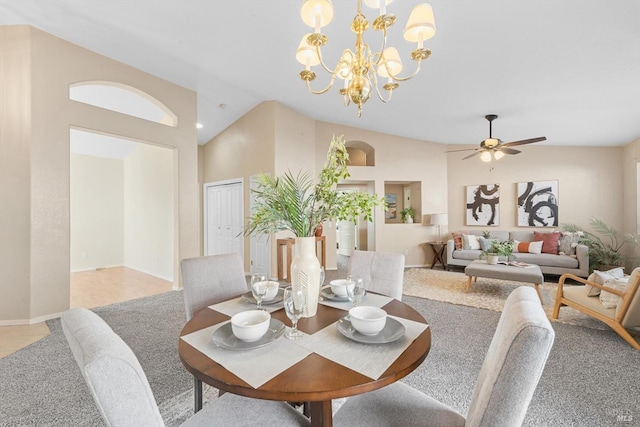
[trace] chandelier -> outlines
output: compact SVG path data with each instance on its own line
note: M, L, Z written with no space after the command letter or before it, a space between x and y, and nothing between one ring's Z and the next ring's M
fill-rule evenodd
M358 118L362 113L362 107L374 91L383 103L390 102L394 90L398 88L399 83L413 78L420 70L422 60L429 58L431 51L423 47L423 42L434 36L436 31L433 11L430 5L426 3L418 4L413 8L404 31L404 39L418 45L410 54L410 58L418 63L412 75L399 76L404 66L396 47L387 47L387 31L394 23L396 19L395 15L386 12L386 6L394 0L363 0L367 6L379 10L379 16L373 21L373 29L382 33L381 49L374 53L362 37L370 24L361 11L361 0L357 0L356 14L351 24L351 29L356 35L355 51L344 49L335 68L328 67L324 62L321 47L327 43L328 38L320 29L330 23L333 17L333 5L331 0L305 0L301 9L302 20L315 30L303 36L296 53L296 59L306 67L300 74L300 78L305 81L308 89L313 94L324 94L332 88L336 78L343 80L343 86L338 92L343 96L345 107L352 102L358 107ZM320 65L331 77L327 86L319 90L312 89L310 82L316 79L316 74L310 67ZM387 79L381 88L387 92L383 97L378 84L378 76Z

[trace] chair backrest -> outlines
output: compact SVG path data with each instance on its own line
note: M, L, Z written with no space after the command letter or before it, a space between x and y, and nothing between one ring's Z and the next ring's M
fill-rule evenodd
M469 427L484 426L518 426L522 424L532 397L544 368L553 343L555 334L537 296L533 288L522 286L511 293L506 302L495 333L480 371L474 391L465 426Z
M181 271L187 320L191 319L195 313L208 306L240 295L248 291L242 258L238 253L189 258L181 261Z
M137 358L124 341L96 314L86 309L76 308L64 313L60 318L63 330L73 354L103 419L108 426L165 426L151 389Z
M348 275L362 277L364 280L366 289L386 295L401 301L402 297L405 258L403 254L368 251L359 251L357 250L352 252L348 266Z
M634 269L630 275L625 295L617 306L615 315L616 319L622 318L621 323L624 328L640 327L640 267Z

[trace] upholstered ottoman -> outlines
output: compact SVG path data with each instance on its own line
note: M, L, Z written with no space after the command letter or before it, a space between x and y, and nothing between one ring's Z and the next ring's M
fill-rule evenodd
M544 282L544 278L539 266L531 264L527 267L519 267L502 264L489 265L485 260L475 260L465 267L465 273L468 277L466 290L469 291L472 280L477 281L477 277L489 278L519 282L533 283L542 304L542 297L539 288L539 284Z

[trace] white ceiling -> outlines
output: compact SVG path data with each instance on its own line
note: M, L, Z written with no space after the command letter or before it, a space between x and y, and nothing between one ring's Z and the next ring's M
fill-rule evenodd
M308 31L298 15L302 0L138 0L116 1L94 0L0 0L0 24L28 24L198 92L198 121L205 125L198 133L203 144L263 100L276 100L315 119L446 144L477 144L489 135L485 114L494 113L501 117L493 124L493 135L507 141L546 136L548 145L597 146L619 146L640 137L640 0L532 0L432 0L438 32L426 45L434 52L417 77L401 85L389 105L372 98L364 107L363 116L358 120L354 106L345 108L336 90L321 96L310 95L298 76L301 66L293 58L301 36ZM355 13L355 0L334 0L335 20L322 31L330 37L324 59L335 63L342 49L353 46L355 38L348 26ZM420 0L396 0L388 9L399 17L389 41L406 55L409 49L400 35L410 10ZM366 41L377 51L379 33L368 35ZM373 21L376 12L365 7L364 14ZM407 59L404 66L409 69L413 62ZM317 71L322 82L328 81Z

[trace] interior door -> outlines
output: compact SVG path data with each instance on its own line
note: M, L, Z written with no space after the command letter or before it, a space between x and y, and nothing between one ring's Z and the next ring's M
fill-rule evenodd
M270 236L265 234L259 234L250 236L250 270L251 274L258 274L258 273L270 275L271 261L271 255L269 241ZM250 202L250 210L253 212L255 200L255 194L251 191ZM250 188L252 189L256 187L256 177L252 176L250 179Z
M238 253L244 258L243 247L243 181L205 184L205 255L212 255L230 253Z
M350 256L353 251L356 247L356 226L353 222L347 221L341 221L338 223L339 231L338 254L341 255Z

